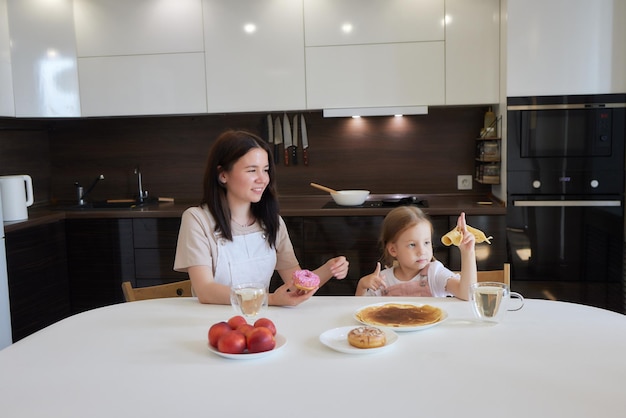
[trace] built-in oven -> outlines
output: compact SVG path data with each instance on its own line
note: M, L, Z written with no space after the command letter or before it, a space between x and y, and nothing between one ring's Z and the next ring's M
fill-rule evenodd
M596 170L604 168L615 169L624 165L624 115L626 104L626 94L613 94L589 96L583 95L568 96L508 97L507 112L507 168L513 171L523 171L543 169Z
M624 313L624 180L626 95L604 95L519 98L508 98L507 155L507 246L514 287L532 297L544 297L588 304Z

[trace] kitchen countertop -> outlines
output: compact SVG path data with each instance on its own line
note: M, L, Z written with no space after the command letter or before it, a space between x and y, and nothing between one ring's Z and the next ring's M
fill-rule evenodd
M144 207L126 208L98 208L80 209L69 206L34 206L29 208L29 219L21 221L4 222L5 233L66 219L157 218L171 218L180 217L184 210L197 204L197 202L182 201L161 203ZM463 211L468 215L504 215L507 211L503 203L496 199L482 195L458 194L439 194L437 195L416 195L419 199L428 201L428 207L423 208L426 213L432 216L439 215L456 215ZM297 196L280 196L281 213L282 217L309 216L385 216L393 207L346 207L324 208L332 199L327 195L305 195ZM405 197L410 195L380 195L370 195L367 201L372 201Z

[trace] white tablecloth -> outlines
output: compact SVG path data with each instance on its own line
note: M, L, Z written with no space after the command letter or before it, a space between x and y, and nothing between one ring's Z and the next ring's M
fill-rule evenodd
M9 418L28 417L253 417L408 417L626 417L626 316L601 309L561 302L528 300L522 310L508 313L503 323L491 327L474 321L468 303L450 299L401 299L436 305L449 312L448 321L426 330L401 333L397 342L385 350L364 356L339 353L321 344L318 335L331 328L357 324L352 315L358 307L392 298L340 297L316 297L296 308L270 307L265 316L275 321L279 333L288 338L285 347L263 358L243 361L226 359L207 350L207 331L211 324L235 315L230 306L200 305L194 297L125 303L91 311L65 319L0 351L0 416Z

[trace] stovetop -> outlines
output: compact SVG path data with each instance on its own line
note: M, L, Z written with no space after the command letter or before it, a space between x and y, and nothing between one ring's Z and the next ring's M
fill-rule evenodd
M322 208L327 209L340 209L371 208L396 207L406 205L411 205L423 208L428 207L428 201L424 199L421 199L415 196L412 196L395 199L371 200L366 200L362 205L354 206L345 206L339 205L332 200L326 203Z

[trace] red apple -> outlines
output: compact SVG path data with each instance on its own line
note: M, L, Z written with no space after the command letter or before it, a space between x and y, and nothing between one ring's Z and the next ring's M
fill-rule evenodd
M221 336L227 332L231 332L231 328L227 322L223 321L214 324L209 328L208 335L209 344L217 349L217 343Z
M239 325L236 330L241 332L247 337L250 332L255 328L253 325L246 323Z
M246 319L242 316L241 315L237 315L230 318L227 322L229 326L230 326L232 330L236 330L238 326L247 323Z
M271 330L273 335L275 336L277 331L276 332L276 327L275 325L270 319L266 318L260 318L254 323L254 327L265 327Z
M217 350L223 353L236 354L241 354L245 351L246 347L246 338L244 334L236 330L232 330L222 335L218 342Z
M247 338L247 345L249 353L255 353L273 350L276 344L275 338L270 329L263 327L255 327L255 329L251 332Z

